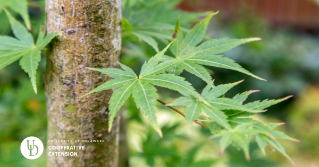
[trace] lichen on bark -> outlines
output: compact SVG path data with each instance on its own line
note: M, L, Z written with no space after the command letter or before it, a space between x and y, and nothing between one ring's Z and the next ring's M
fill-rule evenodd
M54 32L59 32L62 34L53 40L47 55L47 67L44 78L44 84L47 101L48 119L48 140L54 140L47 145L63 146L70 145L80 145L85 147L84 151L78 150L78 156L71 157L63 157L47 156L48 160L47 166L100 166L117 167L118 146L119 116L115 119L112 132L108 134L108 115L107 104L113 91L104 91L92 94L81 98L81 96L88 92L99 85L110 79L105 75L88 70L86 67L100 68L117 67L119 58L121 43L121 39L120 35L121 31L121 0L46 0L47 24L47 29L49 33ZM104 140L104 142L92 143L81 142L84 140L94 140ZM54 142L57 140L72 140L72 142ZM77 144L75 140L81 140Z

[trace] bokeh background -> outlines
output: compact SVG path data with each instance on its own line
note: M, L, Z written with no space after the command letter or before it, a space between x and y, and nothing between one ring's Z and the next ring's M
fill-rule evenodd
M276 99L291 95L295 97L269 108L267 112L257 116L266 122L287 122L280 129L290 136L299 139L301 143L288 142L284 141L283 146L299 167L319 167L319 6L319 2L314 0L194 0L175 1L155 0L154 6L167 3L172 6L172 10L180 12L181 17L189 12L197 12L199 16L188 21L188 28L201 19L204 11L219 11L218 15L213 17L207 32L207 37L214 38L222 38L226 37L235 38L262 37L262 41L246 44L226 52L225 56L233 59L245 68L263 78L267 79L267 83L237 72L215 68L210 68L210 72L215 80L216 85L245 79L245 81L231 90L227 95L231 97L237 93L249 90L261 90L261 92L252 94L247 101L259 100L267 98ZM281 154L268 150L266 158L262 155L254 142L250 145L252 160L247 162L242 152L230 146L223 156L219 156L219 149L216 141L207 141L210 132L194 124L190 125L181 117L164 106L158 105L159 124L162 126L164 138L160 138L145 121L130 98L125 108L125 116L127 120L127 137L130 157L129 161L132 167L207 167L280 167L293 166ZM0 70L0 166L45 166L46 160L45 154L38 159L31 161L24 158L20 152L20 143L25 137L36 136L45 141L47 124L45 100L42 84L42 75L45 69L45 51L38 71L38 95L34 94L28 77L19 66L17 62ZM122 62L137 70L145 60L154 55L155 51L148 45L142 42L133 42L123 36ZM44 0L29 0L28 4L32 27L32 33L36 37L37 29L45 20ZM0 35L12 35L9 23L3 10L0 14ZM181 74L199 90L205 86L204 82L188 73ZM160 91L162 100L169 102L180 95L169 91ZM133 0L142 8L148 6L149 0ZM159 41L160 50L165 46L165 42ZM176 20L178 16L175 12L171 19ZM22 20L17 14L17 19Z

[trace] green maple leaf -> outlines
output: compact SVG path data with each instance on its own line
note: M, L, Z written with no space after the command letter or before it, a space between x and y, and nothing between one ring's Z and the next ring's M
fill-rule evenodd
M294 166L295 164L293 160L292 160L286 152L285 150L277 139L283 139L298 142L300 142L300 140L295 139L289 136L288 136L282 132L274 130L273 129L280 125L283 125L283 123L274 123L266 125L270 132L274 137L275 138L272 138L264 134L256 134L256 141L260 149L265 156L266 154L265 149L268 143L269 145L269 146L275 149L285 156Z
M30 30L31 28L30 20L28 12L27 0L0 0L0 12L1 12L3 8L9 8L13 10L19 14L23 19L28 29Z
M0 70L6 66L20 59L20 65L25 72L27 72L31 80L32 85L35 92L37 94L36 77L36 72L41 56L40 51L59 33L51 33L44 37L45 32L40 30L37 41L38 42L34 43L32 35L29 33L25 27L13 18L9 12L5 10L6 13L9 19L12 30L16 38L13 38L9 36L0 36Z
M300 142L300 141L290 137L283 133L278 131L276 131L269 127L274 127L273 124L268 125L264 125L260 122L256 120L249 118L236 118L238 125L231 130L226 129L221 131L215 135L210 138L220 138L220 142L221 154L231 143L238 147L243 149L247 159L249 160L249 142L248 137L252 136L256 136L256 141L260 149L265 156L265 149L268 143L272 147L277 150L281 153L294 164L293 160L289 157L285 150L281 145L277 139L284 139L293 141ZM275 124L275 128L283 123Z
M249 109L257 110L259 111L290 98L292 96L288 96L281 99L275 100L271 100L257 101L249 103L242 106L246 108L246 110L233 108L229 107L225 110L223 110L226 116L228 122L231 127L230 129L226 129L222 126L214 126L210 125L209 127L212 132L217 133L210 138L220 138L221 153L231 144L235 145L243 150L247 159L249 160L249 141L247 137L251 136L255 136L258 144L263 154L265 154L265 148L267 143L281 153L286 157L293 163L292 159L288 156L284 149L281 145L276 139L282 139L294 141L299 142L299 140L292 138L281 132L272 129L284 124L282 123L273 123L265 125L259 121L253 119L248 117L254 113L249 111ZM230 88L237 84L224 84L226 85L217 86L210 90L206 88L205 93L203 92L208 97L209 92L220 95L227 92ZM237 102L237 105L243 103L251 93L257 92L260 90L253 90L251 91L247 91L240 94L235 95L232 100ZM211 99L222 99L224 100L228 98L221 98L215 97ZM219 87L220 92L217 90L213 92L212 90ZM223 107L219 107L219 109L223 109ZM217 106L212 104L215 108Z
M88 68L91 70L97 71L105 74L115 79L113 79L99 86L88 93L86 95L96 92L109 89L118 88L113 94L109 102L109 120L109 131L111 130L114 119L118 111L128 98L132 95L137 106L145 115L159 135L162 136L162 133L157 123L156 117L155 112L156 114L157 95L155 86L159 86L180 92L184 94L191 95L198 98L202 98L201 97L190 84L184 78L170 74L162 74L160 70L154 71L152 69L159 69L158 65L164 70L167 69L161 66L163 63L159 64L162 57L170 45L169 44L166 48L159 52L147 62L142 66L141 70L140 75L136 75L134 71L130 68L120 63L122 69L113 69L115 68L102 69ZM149 74L149 70L154 72L150 73Z
M185 37L179 25L179 20L177 20L175 30L173 36L173 41L172 46L170 49L174 56L176 60L182 60L177 64L173 67L179 69L177 74L181 73L181 71L185 70L195 75L200 78L207 83L211 82L211 77L207 71L202 65L229 69L244 73L258 79L265 80L251 73L230 59L217 54L222 53L231 49L237 46L248 42L260 40L260 38L234 39L215 39L206 41L200 44L206 32L207 27L210 19L217 13L212 13L199 23L195 25L193 29L188 32ZM172 59L169 61L173 61Z
M241 103L235 100L227 98L222 98L220 97L228 91L228 90L242 81L233 83L215 86L212 85L212 83L205 87L201 95L204 100L210 104L209 106L203 102L192 97L181 97L177 99L169 105L172 106L186 106L185 115L188 122L192 122L199 117L200 113L201 114L209 118L210 121L216 122L222 127L226 129L232 129L228 121L228 116L222 111L227 110L238 110L243 112L256 113L262 112L263 111L251 109L246 107Z
M155 3L147 2L143 5L132 5L135 7L130 7L131 5L127 2L123 2L123 14L122 25L125 36L135 36L140 40L145 42L154 48L155 52L159 52L157 39L166 45L171 38L171 34L175 27L175 19L182 15L182 19L181 22L183 31L187 31L189 28L189 24L197 21L199 17L203 16L207 16L208 12L198 13L191 13L179 10L175 8L176 3L170 3L167 1L163 1Z
M216 138L220 138L219 143L220 141L220 155L222 155L225 149L231 144L235 145L237 147L241 148L244 152L247 160L250 160L249 151L249 141L248 137L241 133L242 132L237 132L237 128L230 130L224 130L215 135L211 137L212 139Z

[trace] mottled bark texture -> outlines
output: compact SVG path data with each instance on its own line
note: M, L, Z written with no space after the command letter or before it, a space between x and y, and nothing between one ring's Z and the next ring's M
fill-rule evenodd
M48 33L55 32L62 32L52 43L47 58L47 67L44 79L45 90L47 99L48 119L48 140L53 140L53 142L48 142L48 146L85 146L84 151L77 150L79 156L60 157L52 156L48 156L47 166L59 166L63 167L88 166L95 167L99 166L116 167L118 163L119 121L119 117L116 117L114 123L111 134L107 132L108 126L108 104L112 91L105 91L81 97L83 95L111 78L98 72L89 71L86 67L101 68L115 67L118 65L121 43L121 39L120 35L121 31L121 0L46 0L47 24ZM104 140L104 142L99 142L95 143L81 141L83 140ZM54 140L73 140L69 142L57 142ZM75 142L75 140L80 140L80 142Z

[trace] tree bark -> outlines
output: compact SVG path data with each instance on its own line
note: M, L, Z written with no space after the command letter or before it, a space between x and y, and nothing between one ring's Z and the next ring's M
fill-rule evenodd
M78 156L51 156L47 155L47 166L61 166L65 167L84 166L90 166L95 167L100 166L113 167L117 167L118 155L119 129L119 117L115 118L111 133L107 133L108 125L108 104L112 91L105 91L82 97L83 95L111 78L98 72L89 71L86 67L99 68L117 67L119 58L121 43L121 0L46 0L47 24L48 33L55 32L62 32L52 43L47 55L47 67L44 78L44 84L47 101L48 117L48 146L84 146L84 150L76 150ZM105 142L87 142L82 140L101 140ZM59 152L51 150L47 152ZM61 140L66 140L66 142L61 142Z

